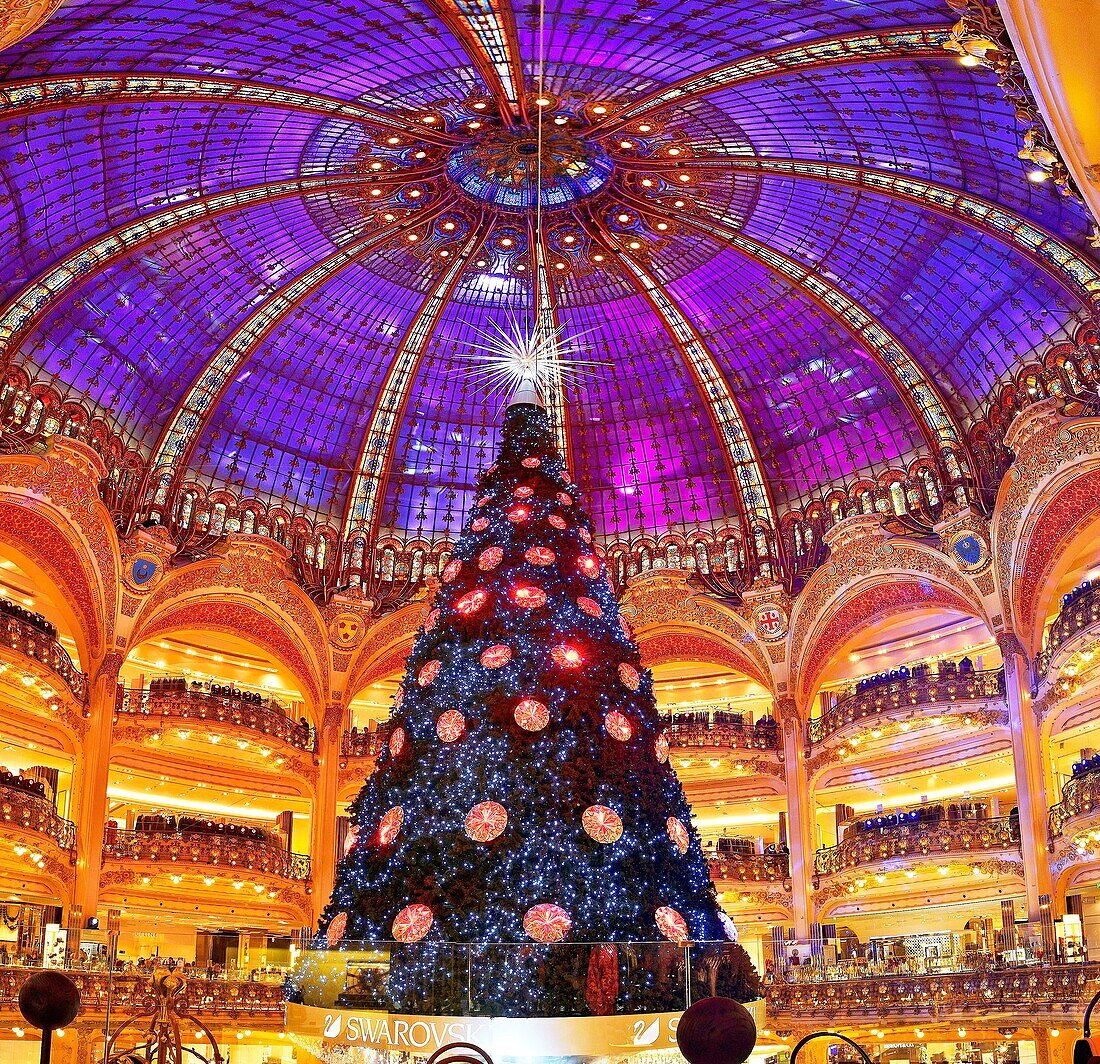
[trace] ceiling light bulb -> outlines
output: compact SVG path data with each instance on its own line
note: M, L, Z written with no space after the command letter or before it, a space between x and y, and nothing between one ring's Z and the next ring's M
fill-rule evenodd
M452 231L455 227L455 223L449 221L444 223L443 224L443 229L447 231Z
M606 114L607 108L601 105L597 105L592 108L594 114L601 115Z
M567 124L568 120L565 116L557 116L554 120L554 124L561 126Z
M659 222L656 227L659 231L664 231L668 229L667 223Z
M651 179L646 178L640 183L645 187L652 187L653 183Z
M435 116L427 115L422 117L422 122L426 124L435 124L437 120Z
M378 171L382 169L382 163L378 161L375 161L370 164L370 169L373 171Z
M427 153L421 150L414 153L414 158L420 160L425 159Z
M555 263L555 269L562 270L566 268L566 263L562 262Z
M632 142L628 140L620 141L620 147L624 149L629 149L633 147Z
M501 246L506 247L511 247L514 242L511 238L506 237L501 239Z
M387 143L391 145L398 145L400 142L400 138L396 136L392 136L387 139Z
M648 124L643 124L638 127L639 131L643 133L649 133L652 127Z
M484 110L487 105L483 102L480 101L473 104L473 108L479 110Z
M472 130L476 130L481 128L481 123L477 121L472 121L468 124L468 128Z
M416 242L419 238L416 233L409 233L408 236L408 242Z
M576 238L572 235L568 235L563 238L563 243L568 244L573 244Z
M625 223L629 222L630 218L629 214L621 213L617 216L617 220L621 223Z
M970 55L963 55L958 62L965 67L975 67L979 65L980 61L976 56Z
M419 198L422 192L418 189L412 189L408 194L411 199Z
M516 267L517 272L524 272L526 268L525 264L518 264Z
M370 195L374 197L379 197L382 193L381 189L375 188L370 190Z
M599 262L604 261L604 256L601 254L597 254L593 256L594 261Z
M677 208L683 208L685 205L685 201L681 200L676 200L673 205Z
M668 149L668 154L671 156L679 156L681 153L681 149L674 147Z
M639 249L641 246L638 241L631 241L628 246L632 249Z
M678 175L681 182L686 183L690 182L691 178L687 173Z
M536 106L543 107L550 106L551 100L543 96L536 98L535 102Z
M1049 175L1048 173L1042 170L1031 170L1027 176L1029 181L1033 183L1040 183L1044 182L1048 179Z
M439 252L441 258L445 258L449 257L450 252L445 249Z

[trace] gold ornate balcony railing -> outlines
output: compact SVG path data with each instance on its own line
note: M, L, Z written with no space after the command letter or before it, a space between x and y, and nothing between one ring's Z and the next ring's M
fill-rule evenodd
M48 837L54 841L58 848L71 854L75 850L76 834L75 824L59 816L51 801L45 797L34 794L18 786L0 782L0 823L13 825L24 830Z
M746 882L781 882L789 877L789 856L785 854L754 854L745 855L733 854L709 854L707 860L710 873L712 879Z
M1100 770L1094 770L1070 778L1063 787L1060 801L1049 810L1049 830L1052 838L1061 834L1067 822L1077 817L1100 811Z
M74 697L82 703L87 701L87 676L79 671L67 652L57 641L27 622L9 614L0 614L0 640L19 655L32 659L44 665L66 685Z
M1039 675L1047 675L1051 661L1058 650L1076 635L1100 623L1100 583L1072 602L1063 606L1047 633L1044 645L1036 661L1036 670Z
M256 703L237 697L212 693L200 689L169 690L154 690L138 688L121 688L117 697L116 712L120 718L126 716L152 720L165 719L224 724L252 732L308 752L315 751L315 735L313 729L290 718L278 704L270 701Z
M189 1012L230 1016L268 1016L281 1021L285 1005L283 985L279 984L195 977L188 975L186 997ZM112 977L112 1012L117 1017L155 1004L151 975L115 972ZM107 1000L109 974L105 971L88 971L76 969L65 972L76 982L81 993L81 1014L104 1012ZM41 969L27 967L0 967L0 1011L16 1011L19 989L25 980Z
M773 724L769 726L758 726L730 720L726 714L682 713L664 717L668 740L673 747L721 747L737 749L777 750L780 741L778 727Z
M816 851L815 872L820 875L830 875L855 867L873 864L888 859L995 850L1019 849L1019 822L1010 817L989 818L945 819L936 822L917 822L860 831L850 830L838 845Z
M850 723L903 709L924 705L949 705L954 703L983 701L1004 697L1004 671L999 669L964 673L954 672L945 674L933 673L920 677L910 676L852 693L842 698L820 716L808 722L808 735L811 743L820 743Z
M341 753L344 758L377 757L388 738L388 728L383 726L374 731L364 731L353 734L348 732L342 736Z
M311 875L310 856L289 852L272 843L220 834L194 831L140 831L118 830L108 828L103 851L106 857L137 862L162 863L180 866L197 865L256 872L288 880L309 880Z
M827 978L825 973L808 968L789 971L786 975L797 983L778 979L767 988L767 1013L770 1018L827 1016L855 1020L878 1020L885 1016L948 1017L957 1014L1014 1012L1024 1016L1081 1004L1095 991L1100 979L1100 963L1081 963L1030 966L992 971L972 971L932 974L871 976L860 978Z

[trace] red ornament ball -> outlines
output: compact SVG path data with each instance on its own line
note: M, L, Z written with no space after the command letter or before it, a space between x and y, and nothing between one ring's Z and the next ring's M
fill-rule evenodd
M488 548L480 553L478 560L479 569L483 571L489 571L497 567L500 563L503 557L503 552L502 548L498 546Z
M424 626L424 631L431 631L436 627L440 615L440 611L437 607L430 611L425 619Z
M405 907L398 913L393 922L392 933L395 940L404 943L410 943L419 941L425 937L430 929L433 921L433 915L431 910L428 906L421 904L414 904Z
M352 824L346 834L342 848L343 856L347 856L355 847L358 841L359 833L358 825Z
M425 687L431 684L437 677L441 668L441 661L437 659L431 659L422 666L417 675L417 682L421 687Z
M640 684L640 675L637 669L628 663L619 663L618 670L619 678L624 685L631 691L638 691Z
M554 663L561 668L573 669L581 667L584 663L584 659L579 650L567 644L558 644L551 649L551 657Z
M562 941L572 928L570 915L558 905L550 903L543 903L531 907L524 915L523 926L526 933L534 940L541 943L550 943Z
M687 853L690 845L690 838L688 830L685 826L678 818L671 817L666 820L666 827L669 838L673 843L681 854Z
M664 937L678 944L686 942L690 939L690 932L687 924L680 912L669 906L661 906L656 911L655 916L658 929Z
M396 727L390 735L388 745L391 757L396 758L399 756L406 746L406 735L403 727Z
M670 744L666 734L662 732L655 740L654 745L656 758L660 764L666 763L670 754Z
M456 710L449 710L441 714L436 723L436 732L441 741L451 743L460 739L466 730L466 722L462 713Z
M508 520L514 524L523 523L530 515L530 511L529 507L522 505L517 505L507 512L506 516Z
M456 559L452 559L444 568L440 577L444 583L449 583L456 579L462 568L462 564L460 560Z
M455 600L454 609L463 616L469 616L478 612L488 599L488 593L483 589L475 589Z
M402 806L394 806L387 811L380 820L378 832L379 844L384 847L390 845L396 838L403 824L404 815Z
M560 504L564 506L570 506L574 504L574 499L566 493L562 492L557 494L557 499Z
M560 516L555 514L551 514L547 518L548 523L553 527L563 531L568 528L568 522Z
M688 1064L745 1064L756 1045L757 1031L753 1015L741 1004L726 997L706 997L696 1001L681 1015L676 1032L677 1046Z
M613 810L608 807L600 805L594 805L587 808L582 815L582 825L586 833L596 841L602 844L610 844L616 842L623 834L623 825L620 816Z
M489 526L489 519L485 517L480 517L471 522L471 531L476 532L482 531Z
M476 506L479 508L483 508L491 503L491 496L484 496L477 500Z
M536 546L528 549L525 553L524 557L527 562L534 565L543 566L551 565L555 561L556 557L554 550L544 547Z
M521 460L521 465L525 468L531 469L538 468L541 464L540 458L536 457L528 457Z
M521 585L512 589L510 596L513 602L518 606L529 609L537 608L545 605L547 598L546 594L541 588L527 585Z
M536 699L527 698L519 702L514 709L514 719L521 728L527 731L536 732L545 728L549 721L549 713L547 705Z
M608 732L614 739L624 742L630 741L633 734L633 728L628 718L623 714L617 711L612 711L605 717L605 725Z
M600 574L600 567L599 560L593 555L581 555L577 561L577 566L582 574L591 579L597 578Z
M348 917L346 912L339 912L331 921L326 931L326 939L329 946L335 946L343 936L347 925Z
M512 491L515 498L528 498L534 495L534 489L527 485L519 485Z
M599 618L603 616L603 612L601 607L596 601L588 597L582 596L577 599L577 606L585 613L592 617Z
M619 621L620 627L623 633L628 639L632 639L632 631L627 621L620 614Z
M507 646L501 645L495 645L486 649L480 656L480 662L483 667L491 669L501 668L510 662L512 655L512 651Z
M509 822L507 812L501 804L493 801L485 801L475 805L465 818L465 833L476 842L488 842L500 837Z
M394 710L400 710L403 704L405 696L405 690L403 685L398 685L395 693L394 702Z
M592 540L592 535L586 528L581 527L577 530L579 536L583 542L591 544Z

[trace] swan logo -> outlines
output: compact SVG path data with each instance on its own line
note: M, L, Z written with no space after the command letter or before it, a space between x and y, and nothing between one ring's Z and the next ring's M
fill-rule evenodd
M335 1038L340 1034L342 1026L342 1018L339 1014L335 1016L331 1015L326 1015L323 1031L323 1036L327 1038Z
M641 1020L635 1022L632 1043L633 1047L644 1047L653 1045L659 1037L661 1024L660 1018L655 1018L647 1025Z

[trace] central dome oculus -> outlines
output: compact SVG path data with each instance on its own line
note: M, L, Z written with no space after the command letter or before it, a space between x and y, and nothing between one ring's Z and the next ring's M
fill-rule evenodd
M452 152L447 165L449 175L463 191L472 197L502 209L519 212L536 208L539 147L537 130L530 128L517 128L493 132ZM542 156L542 204L544 211L565 208L602 188L613 172L613 161L601 147L568 131L555 129L543 131Z

